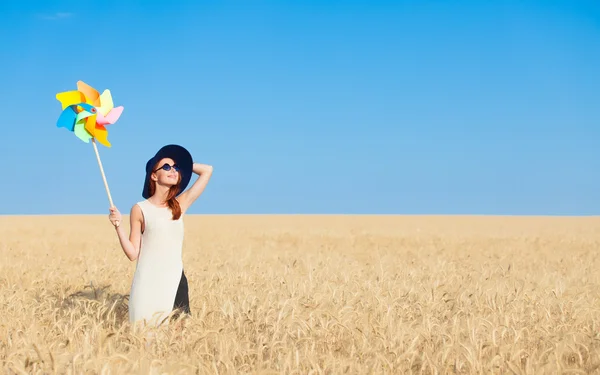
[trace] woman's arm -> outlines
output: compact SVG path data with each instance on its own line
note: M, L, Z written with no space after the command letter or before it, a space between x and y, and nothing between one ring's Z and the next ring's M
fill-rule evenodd
M193 172L199 176L198 178L191 187L179 196L179 200L182 210L182 212L186 212L189 207L193 204L204 191L206 186L212 175L213 167L209 165L197 163L193 163Z
M129 238L121 225L115 225L115 227L122 249L130 261L134 261L138 258L140 250L143 218L143 215L140 208L137 204L132 207L130 215L130 226L131 228ZM121 215L116 207L110 208L111 214L111 219L112 223L121 222Z

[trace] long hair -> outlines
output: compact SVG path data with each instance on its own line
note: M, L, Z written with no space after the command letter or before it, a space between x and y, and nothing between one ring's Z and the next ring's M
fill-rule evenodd
M167 196L167 203L172 213L172 219L176 220L180 218L182 213L180 205L176 197L179 192L180 188L181 178L181 170L178 174L178 179L177 184L170 187ZM156 182L150 178L149 193L150 196L154 195L156 188ZM153 168L155 171L159 166L159 162Z

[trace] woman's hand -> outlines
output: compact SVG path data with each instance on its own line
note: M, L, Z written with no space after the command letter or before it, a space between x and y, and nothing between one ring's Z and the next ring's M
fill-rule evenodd
M110 210L109 219L114 226L117 227L120 225L121 219L122 219L121 214L117 208L116 207L112 207L108 210Z

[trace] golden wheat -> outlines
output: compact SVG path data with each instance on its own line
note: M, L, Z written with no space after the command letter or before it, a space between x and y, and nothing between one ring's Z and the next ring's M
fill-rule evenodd
M432 374L455 373L542 374L600 372L600 226L599 218L324 216L214 216L187 216L184 264L189 281L192 315L179 330L175 324L154 330L151 341L147 333L131 332L127 319L127 297L135 265L124 256L106 216L0 217L0 360L3 374L80 373L219 373L289 374L334 373L409 373Z

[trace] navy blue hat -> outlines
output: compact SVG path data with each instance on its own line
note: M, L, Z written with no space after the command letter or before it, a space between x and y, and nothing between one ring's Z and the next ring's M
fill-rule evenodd
M179 195L185 190L190 181L193 170L193 160L191 154L183 147L175 144L171 144L163 147L157 152L155 156L148 160L146 167L146 175L143 188L142 196L147 199L150 197L149 191L150 185L150 177L153 172L153 168L162 158L171 158L179 166L180 170L179 172L181 176Z

